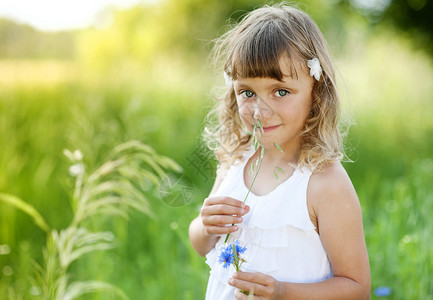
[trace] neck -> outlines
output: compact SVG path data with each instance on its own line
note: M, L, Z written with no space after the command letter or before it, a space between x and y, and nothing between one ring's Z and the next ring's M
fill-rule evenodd
M271 162L277 165L282 165L290 163L296 164L298 163L300 147L281 147L283 151L283 154L277 147L273 146L269 148L265 148L264 153L263 161L266 162ZM259 147L257 154L260 155L261 151Z

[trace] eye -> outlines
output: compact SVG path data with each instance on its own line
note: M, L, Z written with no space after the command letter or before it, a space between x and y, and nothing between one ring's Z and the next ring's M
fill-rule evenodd
M240 94L242 97L250 99L251 98L255 96L254 92L253 92L249 90L245 90L245 91L240 92Z
M289 94L290 94L289 91L282 89L277 90L274 94L277 97L283 97Z

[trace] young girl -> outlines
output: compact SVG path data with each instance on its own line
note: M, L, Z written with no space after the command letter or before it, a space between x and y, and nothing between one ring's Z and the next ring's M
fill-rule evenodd
M192 221L189 232L192 245L199 254L206 257L211 270L205 299L248 299L247 293L253 293L255 299L367 299L370 295L370 275L368 257L364 238L360 205L351 182L341 164L341 142L338 127L339 96L336 88L334 70L326 44L318 27L306 14L294 8L279 4L271 7L267 6L251 12L233 29L224 35L217 45L216 57L224 60L228 90L219 107L219 143L216 152L219 163L219 171L210 196L205 200L198 217ZM228 244L238 240L241 246L246 247L243 271L235 272L217 261L229 233ZM252 146L251 132L260 120L263 130L258 129L259 150ZM262 154L261 147L264 151L258 174L249 171ZM246 202L242 201L251 186ZM273 175L278 166L278 179Z

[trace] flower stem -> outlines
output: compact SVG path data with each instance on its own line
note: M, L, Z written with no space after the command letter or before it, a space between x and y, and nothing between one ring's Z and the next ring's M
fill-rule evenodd
M245 197L243 201L245 203L246 200L249 194L250 193L254 183L260 170L262 164L263 154L262 156L264 148L263 147L260 155L259 153L259 158L256 158L259 160L259 164L252 182ZM224 243L227 243L228 239L229 239L230 233L226 236ZM233 222L232 227L234 224Z
M235 244L232 244L232 250L233 256L234 260L233 258L233 263L235 267L236 271L239 271L239 257L238 257Z

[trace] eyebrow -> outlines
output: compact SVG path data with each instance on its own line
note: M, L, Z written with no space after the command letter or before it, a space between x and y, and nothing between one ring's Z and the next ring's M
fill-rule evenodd
M268 86L272 89L279 88L296 89L296 85L295 84L291 84L290 82L279 81L275 83L273 83L270 85ZM245 89L249 89L253 90L255 89L251 86L245 83L238 83L236 88L234 89L236 90Z

